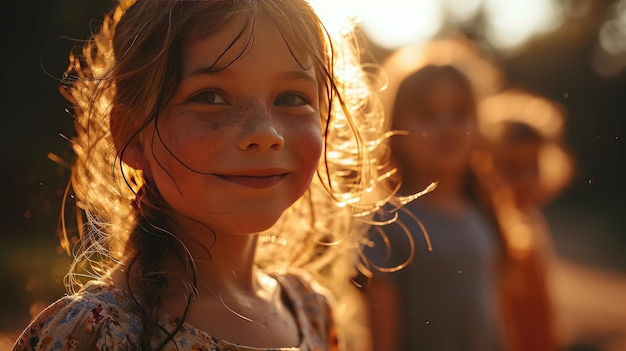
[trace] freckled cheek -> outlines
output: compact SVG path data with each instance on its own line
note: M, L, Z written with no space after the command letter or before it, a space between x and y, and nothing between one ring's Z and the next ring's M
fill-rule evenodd
M312 126L308 128L303 128L294 135L293 141L297 156L302 168L309 172L313 173L316 169L320 159L322 150L322 137L320 128L316 126Z
M213 130L204 126L194 125L190 125L176 133L171 134L169 139L173 146L180 148L188 147L193 148L207 146L207 147L212 146L219 140L224 139L224 132L219 130Z
M205 118L201 118L195 114L185 114L177 118L171 119L165 123L159 125L159 130L162 140L163 145L173 154L174 158L188 166L193 168L198 167L202 167L213 154L219 152L225 145L232 125L228 118L217 118L209 116Z

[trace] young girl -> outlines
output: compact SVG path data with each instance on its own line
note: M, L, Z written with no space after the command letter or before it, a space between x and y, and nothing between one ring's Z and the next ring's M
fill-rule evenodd
M479 125L485 140L476 151L472 162L483 187L487 192L502 233L508 257L503 283L503 304L508 320L507 326L514 325L518 328L509 328L509 337L515 347L511 350L554 350L556 345L555 304L548 274L555 269L556 257L552 245L551 230L541 211L544 206L556 197L570 181L572 172L572 162L561 139L564 122L564 113L558 105L538 95L517 89L511 89L491 96L480 103L479 112Z
M370 215L392 197L381 188L382 114L350 46L342 45L347 36L330 36L305 0L227 1L122 1L80 52L73 53L60 90L72 102L77 134L72 143L76 154L71 183L77 202L80 237L69 285L80 288L46 308L26 329L16 342L13 350L335 350L343 347L345 326L341 319L350 308L344 301L356 252Z
M524 212L531 212L535 209L543 207L557 196L571 182L573 163L563 141L563 130L565 122L565 114L561 106L539 95L518 89L509 89L484 99L479 106L479 125L484 141L476 151L473 163L476 169L482 176L483 184L493 192L510 192L515 206Z
M403 223L416 245L413 260L397 272L375 276L368 291L372 308L372 326L374 343L381 349L382 344L395 345L389 350L498 350L501 346L499 310L496 301L498 250L497 232L472 191L469 158L476 139L476 126L475 97L472 86L466 75L452 65L426 65L405 77L399 85L393 105L393 130L405 130L409 135L392 139L391 150L402 176L401 194L407 195L426 188L430 182L437 181L437 189L407 205L406 212L400 212L399 223ZM410 255L410 251L400 247L398 238L406 235L393 227L386 230L390 253L386 260L375 250L369 253L370 262L387 267L397 265ZM379 331L389 322L397 324L396 337L390 340L380 341L390 336ZM428 244L422 237L424 230L430 239L432 252L427 252ZM393 302L397 302L396 306L382 306Z
M479 107L479 125L485 137L472 162L481 176L482 183L489 191L511 257L505 282L505 306L511 325L522 326L511 330L511 337L519 347L511 350L554 350L556 344L562 349L571 349L582 340L593 340L598 345L621 342L611 339L626 328L626 307L621 302L626 294L626 280L623 275L597 269L560 256L553 247L553 231L542 210L561 194L574 178L576 166L563 135L567 111L556 102L538 94L520 89L509 89L484 100Z

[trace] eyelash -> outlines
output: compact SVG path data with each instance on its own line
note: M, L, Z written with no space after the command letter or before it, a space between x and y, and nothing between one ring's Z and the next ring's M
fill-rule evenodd
M290 98L294 97L301 100L301 102L294 104L288 104L285 106L293 107L297 107L311 104L311 100L302 94L293 92L289 92L291 93L287 93L283 94L276 98L274 104L278 106L284 106L286 105L282 104L286 98Z
M188 99L189 102L212 105L220 105L229 104L228 100L224 96L224 94L218 91L214 90L204 90L194 94L190 97ZM311 104L311 100L307 97L300 93L292 92L282 94L275 99L274 105L278 106L297 107ZM288 103L286 100L291 98L300 99L300 102L292 103ZM211 101L206 101L206 97L210 97L212 98ZM222 100L221 102L214 102L218 98Z
M228 102L221 92L213 90L203 90L192 95L188 100L189 102L209 104L210 105L223 105L228 103ZM203 97L204 98L210 95L210 96L214 97L212 102L203 101ZM214 101L218 96L224 102L214 102Z

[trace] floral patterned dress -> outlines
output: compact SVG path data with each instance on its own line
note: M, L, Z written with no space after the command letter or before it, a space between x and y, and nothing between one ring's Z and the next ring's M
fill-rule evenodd
M123 290L100 281L91 281L77 294L64 297L48 307L33 320L14 344L13 351L121 351L142 350L141 341L142 326L140 315L128 311L136 311L131 297ZM339 349L337 336L330 307L325 297L315 291L297 275L290 274L275 277L292 305L294 315L299 325L301 340L298 348L263 349L239 345L218 339L186 323L174 337L174 341L165 346L164 351L257 351L261 350L318 351L335 351ZM162 312L159 316L159 323L168 329L173 329L178 320Z

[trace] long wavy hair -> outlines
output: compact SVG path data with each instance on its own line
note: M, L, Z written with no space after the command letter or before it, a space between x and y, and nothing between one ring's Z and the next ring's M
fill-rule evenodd
M359 53L352 32L329 33L306 0L245 0L199 1L122 1L105 17L100 29L80 48L70 54L70 63L61 83L61 92L72 104L71 114L75 120L76 134L72 141L75 157L68 194L73 192L77 198L79 241L74 247L75 262L66 281L69 290L74 293L86 280L104 276L121 261L136 266L140 276L139 289L132 290L129 281L127 288L135 300L144 322L143 345L146 349L162 349L181 328L194 299L197 282L192 257L170 228L167 218L174 213L168 208L151 181L122 161L126 148L159 114L172 97L179 83L183 43L210 35L240 14L247 19L237 39L250 44L255 16L261 12L272 19L292 53L302 52L311 57L319 86L324 149L317 173L305 195L287 210L274 226L260 235L255 263L266 272L283 272L295 268L314 278L335 295L337 303L341 303L342 292L347 287L373 214L394 199L395 190L387 187L385 181L394 171L388 167L384 114L371 79L359 64ZM180 263L179 281L189 287L186 307L175 331L166 331L157 323L161 293L167 279L165 265L173 259ZM68 225L63 225L62 245L69 251Z

